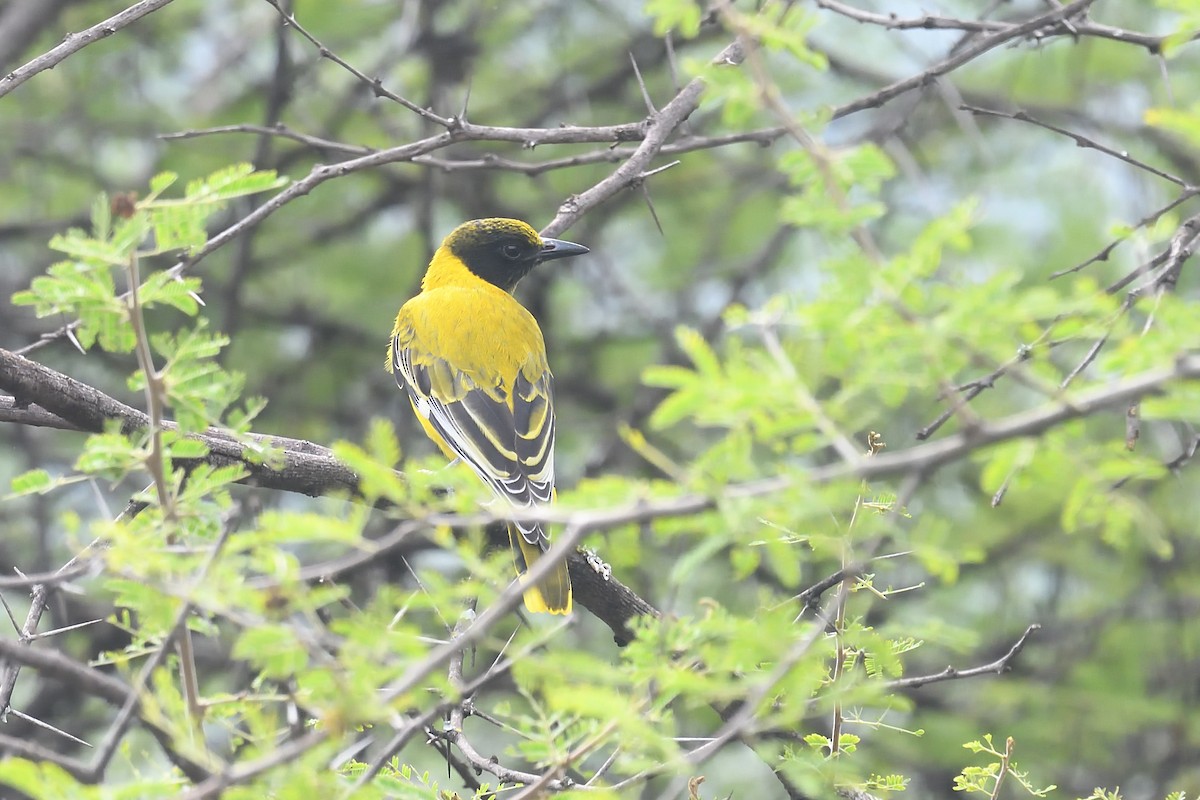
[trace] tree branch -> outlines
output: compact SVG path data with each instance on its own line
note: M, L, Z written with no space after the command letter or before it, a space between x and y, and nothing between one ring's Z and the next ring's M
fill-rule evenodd
M1061 423L1127 404L1145 396L1161 393L1172 383L1200 379L1200 354L1180 355L1171 366L1151 370L1118 382L977 426L937 441L816 468L805 474L806 482L817 484L852 478L871 480L916 472L927 473L993 443L1034 436ZM358 477L325 448L306 441L250 433L247 445L216 428L195 436L210 447L209 463L241 463L248 471L246 483L315 496L342 493L355 497ZM61 419L91 433L103 430L106 421L116 421L124 432L146 429L149 420L142 413L81 382L0 348L0 389L17 396L18 415L27 419L49 418L24 407L35 402L57 419L49 419L57 428ZM717 506L717 497L693 494L597 510L575 511L552 507L520 512L506 512L504 516L600 530L627 523L702 513ZM648 614L653 608L605 575L598 561L576 553L570 554L572 579L599 591L608 600L612 591L621 595L608 622L636 609ZM731 499L756 497L788 490L794 478L778 476L725 487L720 497ZM472 525L498 521L493 514L429 516L423 524ZM283 451L283 466L276 467L256 462L263 445ZM0 406L0 421L6 419Z
M1200 379L1200 354L1179 355L1171 366L1163 367L1036 408L991 421L937 441L812 469L804 477L809 483L825 483L850 478L870 480L915 472L928 472L990 444L1037 435L1064 422L1132 402L1147 395L1160 394L1172 383ZM34 401L59 418L90 432L102 431L106 419L119 422L124 433L146 428L145 415L89 386L0 347L0 389L20 397L19 407ZM287 460L282 468L254 464L242 443L216 428L194 436L214 448L220 463L240 462L255 468L245 483L315 496L343 491L353 495L357 490L357 477L325 448L307 441L248 433L250 444L262 443L282 450ZM682 496L599 511L566 511L554 508L505 512L505 518L586 526L590 529L603 529L626 523L699 513L715 507L716 499L703 495ZM791 477L779 476L726 487L722 496L732 498L756 497L781 491L792 485ZM427 518L429 524L479 524L497 520L492 515L440 515ZM42 418L37 412L22 411L19 416ZM39 388L38 379L49 382Z
M127 434L148 429L151 422L146 414L107 395L97 389L0 347L0 389L14 395L12 400L0 402L0 421L12 421L96 433L115 423ZM250 434L240 440L227 431L213 428L194 436L208 446L211 454L204 460L216 466L238 464L248 472L244 483L316 496L342 493L355 494L359 479L350 469L336 460L328 449L302 440ZM281 467L263 464L262 453L270 450L281 451L284 457ZM176 424L164 421L164 430L175 430Z
M1003 31L1014 23L998 20L954 18L928 14L917 17L903 18L893 13L884 14L867 11L836 0L815 0L818 7L861 23L874 25L891 30L953 30L977 33ZM1055 33L1077 37L1092 37L1109 39L1145 48L1152 55L1161 55L1163 45L1171 35L1155 35L1115 27L1084 20L1071 23L1069 27L1060 22ZM1189 34L1189 42L1200 37L1200 31Z
M13 398L0 397L0 421L96 433L115 423L126 435L150 428L150 417L88 385L0 347L0 389L14 394ZM221 429L211 428L207 432L191 435L209 448L209 455L202 460L215 466L237 464L247 472L243 483L313 496L335 495L358 496L358 476L325 448L307 441L249 433L239 439ZM577 601L612 629L616 641L623 645L633 638L628 624L638 616L660 616L656 609L611 575L611 570L593 554L572 551L566 555ZM391 548L399 546L412 529L403 527L376 548L306 570L310 578L333 577L361 566ZM282 453L282 463L261 457L265 449ZM508 547L507 534L491 532L498 546ZM5 579L0 585L20 585L26 582ZM173 422L163 421L164 431L178 428ZM492 516L471 522L492 522Z
M113 706L122 707L129 704L142 725L152 734L172 762L192 781L202 781L211 774L207 768L175 748L173 734L162 726L142 716L140 703L134 696L131 688L121 680L104 674L72 659L58 651L30 647L0 637L0 657L12 663L30 668L45 676L76 688L87 694L101 699ZM94 767L76 762L73 769L57 759L50 759L63 766L80 780L95 781L98 775ZM16 753L7 742L2 742L6 749ZM27 757L43 758L39 755Z
M994 661L977 667L960 670L950 666L938 673L894 680L887 683L886 687L891 690L921 687L931 683L979 676L989 674L1001 674L1011 669L1012 663L1023 650L1032 634L1041 629L1040 624L1031 624L1007 653Z
M67 35L60 45L30 61L0 79L0 97L4 96L36 74L53 68L67 58L85 47L111 35L141 18L169 4L173 0L144 0L81 32Z
M649 118L643 140L630 157L609 176L583 193L570 198L561 205L555 217L541 232L546 236L557 236L567 229L585 213L622 189L635 185L641 178L649 163L664 145L667 139L698 107L706 82L701 76L692 80L659 112ZM711 64L736 66L744 59L742 43L736 41L726 47L712 60Z
M837 119L865 109L878 107L906 92L932 83L935 79L952 71L983 54L1012 40L1032 33L1043 27L1069 18L1086 10L1096 0L1076 0L1065 6L1060 6L1046 13L982 37L917 75L896 82L872 94L834 108L832 118Z
M317 165L304 177L290 185L211 239L195 253L180 261L165 272L170 277L177 277L237 236L252 228L283 207L331 179L393 163L408 162L455 143L470 141L498 141L518 143L528 148L546 144L641 142L628 159L610 175L588 190L567 200L543 233L550 237L565 230L585 212L629 186L635 185L644 178L645 167L675 130L698 106L705 82L701 77L689 82L663 110L651 118L633 123L594 127L522 128L477 125L455 117L444 132L414 142L361 156L331 165ZM77 320L45 334L19 352L23 354L66 336L78 326ZM736 41L718 54L712 63L736 65L743 59L742 46Z
M72 0L12 0L0 14L0 68L5 67L19 56L22 51L37 38L41 31L52 23Z

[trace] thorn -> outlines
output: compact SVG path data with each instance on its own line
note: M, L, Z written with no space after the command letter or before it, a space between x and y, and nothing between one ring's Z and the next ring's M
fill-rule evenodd
M374 743L376 737L372 734L367 734L350 745L334 756L329 766L334 769L338 769L361 753Z
M102 491L94 477L89 477L87 481L98 506L106 519L113 519L113 514L109 505Z
M629 57L649 115L653 116L658 112L654 106L642 75L632 52L630 52Z
M30 635L28 639L32 640L46 638L74 630L82 628L105 621L101 618L95 619L63 627Z
M460 125L465 124L467 119L467 113L469 101L471 96L472 82L471 78L468 77L462 107L457 119Z
M0 604L2 604L15 630L20 634L21 630L22 630L14 615L12 610L5 599L4 599L2 594L0 594Z
M641 173L638 177L638 181L643 181L648 178L665 171L681 163L678 159L669 163L654 169Z
M199 294L190 290L187 293L196 303L202 307L206 307L206 304ZM177 275L173 277L176 282L183 284L184 282L181 276Z
M89 747L94 747L93 745L73 735L24 713L10 707L8 712L26 721L50 731L79 744Z
M672 33L668 31L664 38L669 70L673 86L676 93L680 91L681 87L679 82L677 61L673 41Z
M665 233L655 209L647 186L643 183L641 187L650 212L660 235L665 238Z
M65 329L68 339L78 351L82 355L86 355L86 351L76 337L72 326L68 325Z

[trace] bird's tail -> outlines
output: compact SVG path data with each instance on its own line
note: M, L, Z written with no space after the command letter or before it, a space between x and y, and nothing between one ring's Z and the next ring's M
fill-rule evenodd
M525 574L533 563L544 554L537 544L528 542L514 523L508 523L508 530L519 578L524 588L523 598L526 608L534 613L568 614L572 609L572 593L567 562L563 559L556 563L552 571L536 585L527 581Z

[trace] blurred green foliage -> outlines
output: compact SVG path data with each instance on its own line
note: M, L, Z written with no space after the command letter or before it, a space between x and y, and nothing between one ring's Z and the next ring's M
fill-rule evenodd
M593 250L579 266L538 271L517 292L542 323L555 373L561 506L586 514L702 493L715 501L704 513L627 521L587 538L618 578L667 614L621 650L585 611L570 628L500 623L478 642L468 680L502 660L501 676L473 699L497 726L470 723L469 739L503 765L540 772L567 763L581 782L606 764L604 796L685 795L688 776L705 775L701 796L830 797L837 787L944 797L953 789L1005 796L1096 797L1158 798L1200 792L1197 478L1183 457L1196 448L1197 387L1174 384L1139 405L1140 436L1129 449L1125 405L1031 431L930 469L877 480L813 480L818 470L863 456L875 431L891 455L909 450L947 407L958 412L930 436L937 443L1170 366L1200 341L1196 278L1187 258L1167 291L1149 281L1196 206L1200 81L1190 36L1200 24L1200 1L1096 2L1091 20L1160 37L1164 61L1138 44L1062 33L996 50L917 91L837 120L836 108L944 58L962 32L887 29L806 5L737 3L712 9L691 0L605 3L294 2L290 10L326 48L415 103L480 124L549 128L635 122L647 114L631 55L659 108L693 75L708 81L701 106L674 141L752 132L747 141L659 156L679 163L584 215L570 235ZM143 280L137 291L170 415L186 433L214 425L328 443L386 509L240 487L238 468L171 469L205 450L183 435L73 434L0 426L0 558L28 572L53 569L98 536L106 569L56 622L101 615L112 623L65 636L63 649L132 681L189 605L201 659L205 727L197 728L173 668L153 673L142 699L184 752L250 764L279 753L288 700L297 700L325 740L228 790L224 797L442 797L486 794L498 781L476 789L442 762L449 739L417 733L368 786L352 789L379 752L346 751L365 732L389 732L461 692L442 667L383 700L435 648L471 599L484 610L511 579L511 565L473 530L457 537L437 525L346 582L307 582L302 566L362 550L405 521L479 509L486 493L430 450L381 362L390 323L443 234L461 219L505 214L543 224L566 199L601 181L630 150L537 174L452 163L494 156L528 164L609 150L610 144L458 143L416 163L398 163L330 180L185 270L171 268L279 189L347 152L303 137L385 149L436 132L428 121L380 98L285 25L269 3L172 4L0 98L1 346L13 350L70 321L83 356L63 338L30 356L142 408L126 274L135 249ZM180 778L152 743L120 753L102 786L86 787L57 767L11 758L0 764L0 781L31 797L174 797ZM1034 623L1042 625L1007 673L896 691L888 681L995 661ZM29 58L110 12L104 3L72 2L21 52ZM694 766L688 756L746 702L750 719L718 759ZM1017 108L1087 138L1083 144L1032 123L965 112L962 107ZM797 596L818 580L851 563L862 572L809 608ZM708 62L737 35L762 42L739 70ZM102 736L108 717L60 713L52 722L82 736ZM167 499L144 488L156 448L167 463ZM26 670L13 705L34 705L44 690ZM1179 178L1176 184L1087 145L1098 143ZM136 209L114 218L107 196L137 191ZM282 125L301 140L255 130L212 132L219 126ZM133 519L112 520L131 495L150 505ZM939 15L974 18L977 4L948 1ZM1048 12L1040 3L1014 3L995 18ZM1146 263L1130 285L1106 289Z

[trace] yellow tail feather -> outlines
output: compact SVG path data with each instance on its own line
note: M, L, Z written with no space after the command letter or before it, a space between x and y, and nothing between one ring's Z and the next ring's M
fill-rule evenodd
M536 585L529 584L525 576L527 568L543 555L538 546L527 543L513 525L509 525L509 533L519 577L524 588L524 604L531 613L569 614L572 610L573 598L567 563L565 559L558 562L553 570Z

